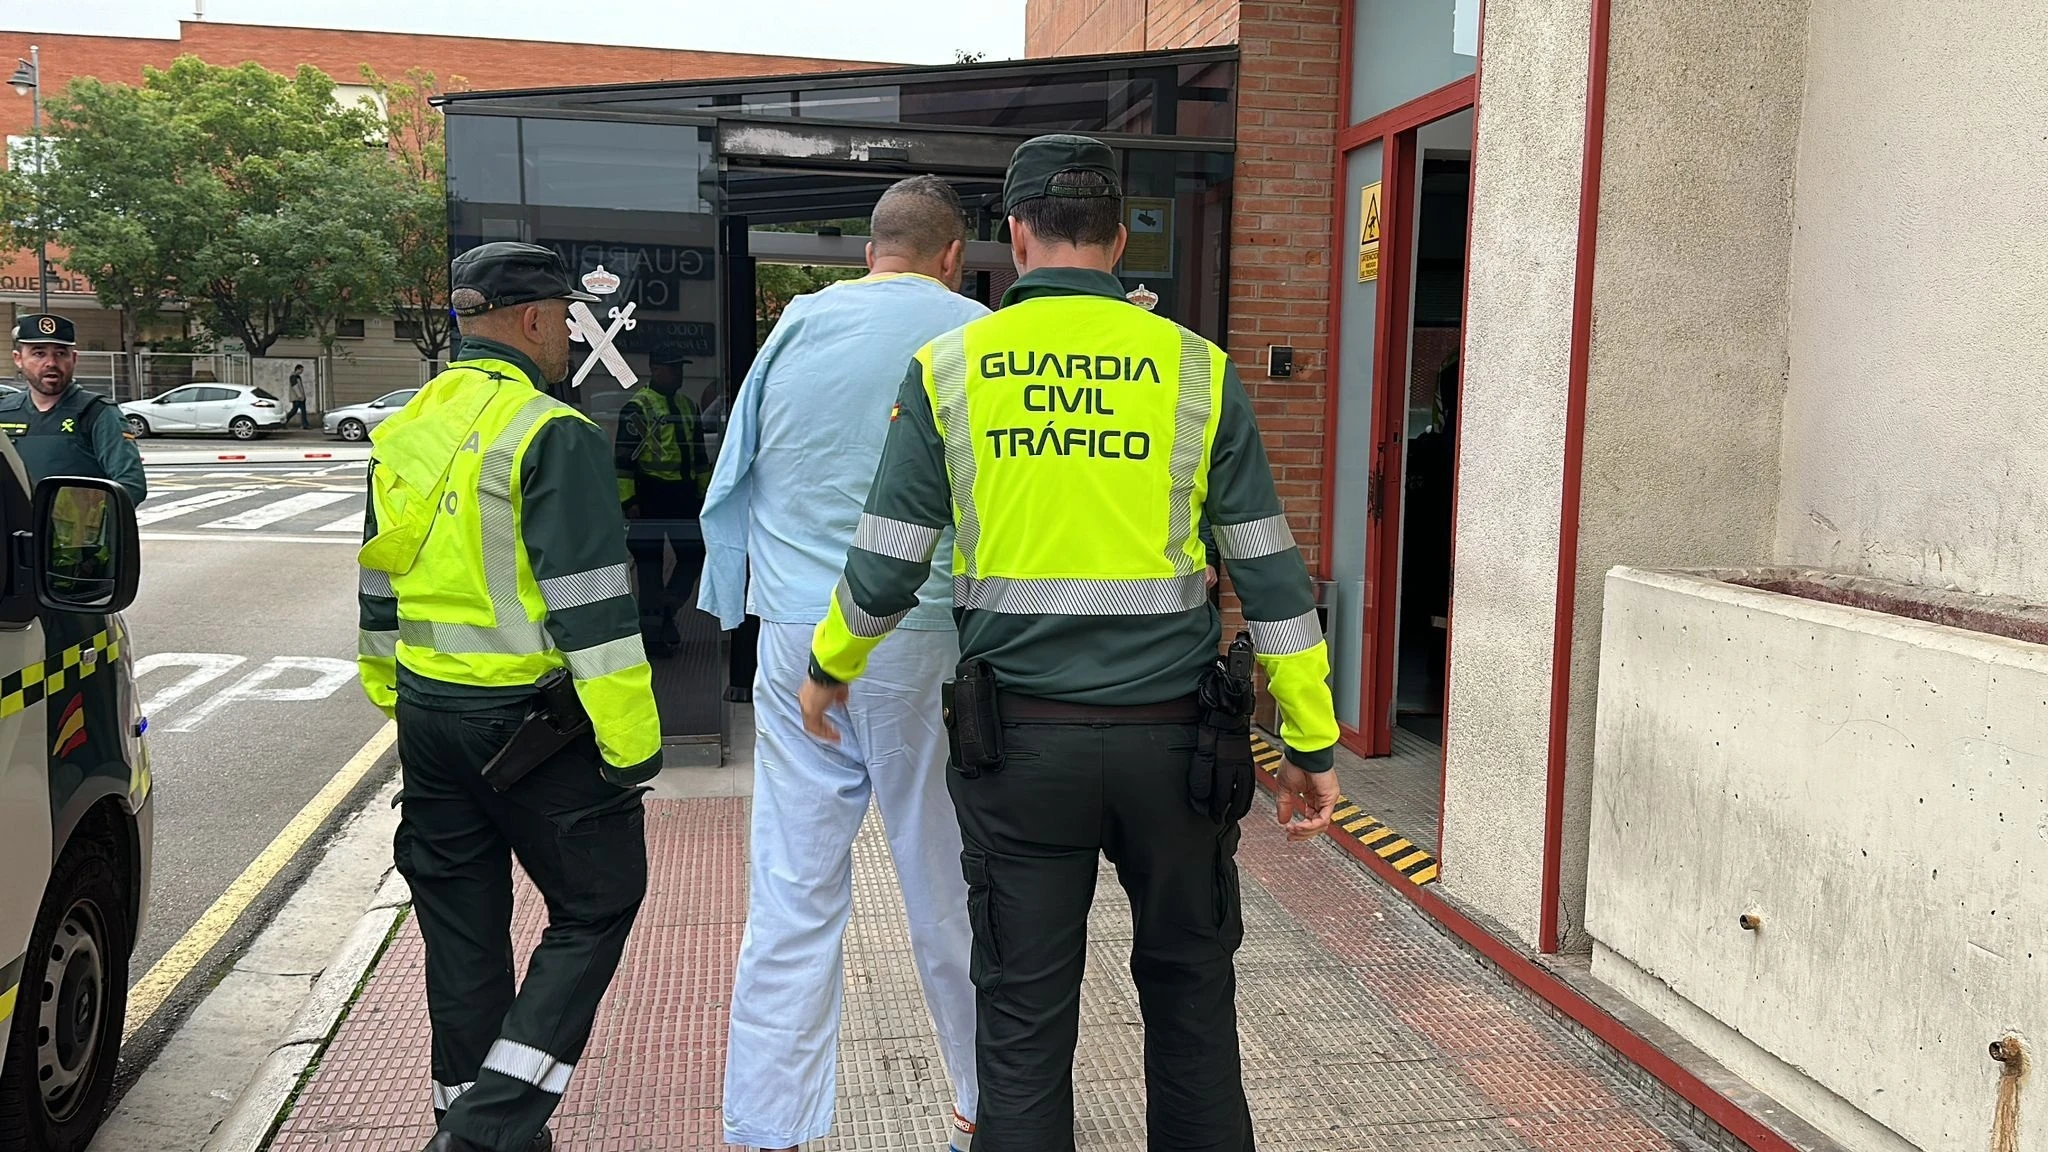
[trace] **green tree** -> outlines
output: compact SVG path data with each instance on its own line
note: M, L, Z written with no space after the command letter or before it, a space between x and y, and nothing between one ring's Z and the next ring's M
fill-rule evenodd
M388 81L366 66L362 73L384 104L387 159L399 178L385 220L396 263L385 302L395 318L413 324L413 342L424 359L439 360L446 353L453 329L447 300L449 267L445 178L445 137L443 113L431 103L442 89L434 73L414 68L400 80ZM450 88L466 87L461 77L450 77Z
M165 69L147 69L139 87L80 77L47 104L53 163L27 178L64 253L62 264L91 278L104 306L124 309L129 345L137 321L180 299L210 332L239 339L252 355L262 355L281 337L316 332L344 309L361 309L379 299L391 276L386 201L400 185L374 161L379 119L372 109L339 107L330 78L308 66L287 77L248 63L227 69L187 56Z

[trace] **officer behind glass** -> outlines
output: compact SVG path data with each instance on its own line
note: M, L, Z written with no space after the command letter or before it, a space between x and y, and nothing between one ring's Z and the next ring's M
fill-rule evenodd
M964 661L956 685L994 682L989 697L955 689L948 712L956 743L949 783L962 829L977 994L978 1152L1055 1152L1074 1148L1073 1072L1087 923L1102 853L1116 866L1135 916L1131 963L1146 1029L1149 1146L1251 1152L1253 1137L1236 1036L1234 955L1243 933L1234 857L1252 783L1249 747L1230 759L1238 811L1212 805L1219 754L1205 773L1197 748L1223 725L1201 721L1197 695L1216 663L1222 629L1208 594L1204 524L1212 528L1285 723L1278 820L1292 840L1308 840L1327 827L1337 796L1327 655L1306 567L1290 533L1246 394L1221 348L1129 302L1115 274L1126 237L1116 156L1098 140L1051 135L1021 144L1008 170L1004 198L1018 278L999 311L928 343L913 359L844 573L813 643L811 675L801 692L805 726L816 738L836 742L848 682L864 674L869 654L914 605L942 529L955 527L954 598Z
M684 368L689 362L675 345L662 345L653 354L649 385L633 392L619 418L614 447L619 497L629 519L629 549L634 559L642 637L651 656L672 656L682 639L675 616L687 605L707 555L697 522L711 471L701 413L682 389Z
M25 391L0 397L0 427L9 435L33 483L52 476L82 476L109 479L120 483L139 506L147 496L146 476L137 446L124 433L122 416L110 401L73 383L77 362L75 327L69 319L47 313L20 316L14 328L13 363L27 386Z

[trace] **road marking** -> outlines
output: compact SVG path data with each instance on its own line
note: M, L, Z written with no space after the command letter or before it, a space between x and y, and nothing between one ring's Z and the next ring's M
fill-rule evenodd
M159 504L146 503L138 510L136 518L138 526L145 526L192 512L259 494L264 488L238 488L208 491Z
M264 527L350 498L351 493L330 491L311 491L276 501L198 526L204 529L252 530Z
M320 790L128 993L128 1014L123 1038L131 1037L161 1009L168 996L226 936L271 881L286 867L395 742L396 724L388 721Z
M360 535L365 525L365 510L360 510L315 530L319 532L346 532Z
M267 544L274 543L342 544L357 547L361 541L337 534L325 536L251 533L143 532L138 537L145 541L219 541Z
M358 669L355 662L325 657L277 656L201 703L178 721L161 728L165 732L191 732L228 706L238 701L261 702L307 702L325 699L344 685L357 681ZM269 683L290 672L310 672L314 678L309 684L288 688L269 687Z
M139 684L145 676L161 668L169 667L193 669L187 675L155 692L142 705L142 714L147 717L163 712L201 687L246 662L247 656L228 654L161 652L149 654L138 659L133 668L133 675Z

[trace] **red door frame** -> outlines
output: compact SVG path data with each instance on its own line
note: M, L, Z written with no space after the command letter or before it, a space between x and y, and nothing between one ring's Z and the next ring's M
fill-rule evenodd
M1346 161L1354 150L1378 142L1382 150L1380 275L1375 287L1372 420L1369 439L1374 456L1368 496L1365 626L1362 638L1360 728L1339 724L1342 742L1363 757L1391 755L1400 551L1398 533L1405 445L1407 360L1418 128L1476 105L1477 75L1459 80L1340 132L1337 139L1328 333L1330 369L1326 388L1322 522L1327 536L1335 514L1334 464L1338 450L1337 435L1342 293L1347 277L1356 275L1352 261L1356 241L1347 228L1349 202L1354 193L1345 179ZM1322 578L1331 576L1329 548L1322 549ZM1345 54L1349 58L1351 32L1346 13ZM1348 107L1348 67L1343 86Z

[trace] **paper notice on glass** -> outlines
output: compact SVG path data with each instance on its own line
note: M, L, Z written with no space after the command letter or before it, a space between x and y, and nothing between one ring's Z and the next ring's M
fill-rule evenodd
M1477 56L1479 45L1480 0L1454 0L1452 49L1455 54L1467 56Z
M1360 196L1359 283L1370 282L1378 278L1381 231L1381 201L1382 183L1377 181L1361 188Z
M1169 198L1128 197L1125 201L1126 224L1128 239L1120 273L1129 276L1171 277L1173 270L1173 250L1174 234L1173 219L1174 201Z

